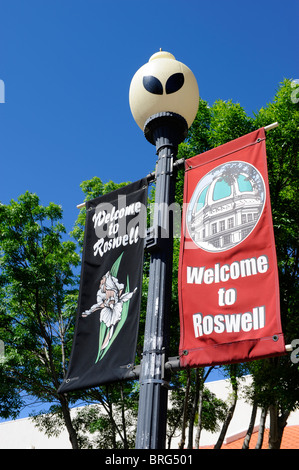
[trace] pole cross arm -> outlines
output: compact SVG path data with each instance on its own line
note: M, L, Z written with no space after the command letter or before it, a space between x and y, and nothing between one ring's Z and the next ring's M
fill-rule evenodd
M183 369L180 365L179 355L174 357L169 357L167 361L164 366L166 371L171 372L175 372ZM130 380L139 379L141 366L139 365L135 365L137 366L134 366L126 377L126 379Z

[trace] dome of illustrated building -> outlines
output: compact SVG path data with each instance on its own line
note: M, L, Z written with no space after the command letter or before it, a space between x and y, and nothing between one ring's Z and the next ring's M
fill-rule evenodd
M254 173L251 166L250 171L240 170L236 164L234 169L232 164L223 164L223 172L215 171L215 176L211 175L207 180L206 186L200 182L201 189L197 192L195 191L196 196L193 200L189 212L188 229L191 237L198 246L208 251L224 251L234 246L242 241L248 236L255 226L262 212L264 204L264 190L260 191L261 185L264 189L263 181L256 169ZM230 165L229 168L225 168L226 165Z

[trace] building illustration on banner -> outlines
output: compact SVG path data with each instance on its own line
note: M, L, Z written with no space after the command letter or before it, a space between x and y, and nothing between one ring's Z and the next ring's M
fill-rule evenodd
M262 176L255 167L248 163L240 161L235 161L220 165L203 177L197 185L189 204L187 215L187 225L190 236L197 246L207 251L218 252L227 250L241 243L252 231L256 225L262 213L265 201L265 186Z

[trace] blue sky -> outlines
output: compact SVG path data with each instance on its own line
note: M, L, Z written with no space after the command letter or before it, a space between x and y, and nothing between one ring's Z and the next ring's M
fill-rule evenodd
M128 97L130 82L135 72L160 48L170 52L179 60L191 68L198 82L200 96L211 105L218 99L238 101L250 115L272 100L280 82L285 78L299 78L298 47L298 0L281 1L265 0L246 2L232 0L207 2L202 0L112 0L108 2L101 0L0 0L0 78L5 84L5 103L0 103L0 201L6 204L28 190L37 194L44 205L53 202L63 206L65 224L68 232L72 229L78 213L77 204L84 200L79 184L97 175L104 181L133 181L145 176L154 169L156 159L155 148L146 141L130 112Z
M287 3L275 0L243 2L233 0L208 2L200 0L126 0L4 0L0 0L0 79L5 83L5 103L0 103L0 149L1 161L0 184L0 202L6 203L28 190L37 194L44 205L52 201L63 206L65 226L70 232L78 214L76 205L84 200L79 184L97 175L105 182L111 179L117 182L137 180L153 170L156 158L154 147L148 143L134 121L129 108L128 93L131 80L134 74L160 47L174 54L176 58L190 67L197 79L201 97L212 105L216 99L232 100L241 104L249 114L261 108L272 99L280 82L285 78L298 78L298 0L291 0Z

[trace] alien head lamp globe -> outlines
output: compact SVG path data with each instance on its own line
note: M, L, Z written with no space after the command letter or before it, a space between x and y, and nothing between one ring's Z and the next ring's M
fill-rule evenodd
M146 121L152 116L158 113L169 112L177 114L183 117L186 121L189 128L192 124L198 110L199 98L199 94L197 82L191 70L184 64L176 60L174 56L170 53L165 51L160 51L151 56L149 62L142 66L135 74L131 82L129 93L129 101L132 114L139 127L144 130Z

